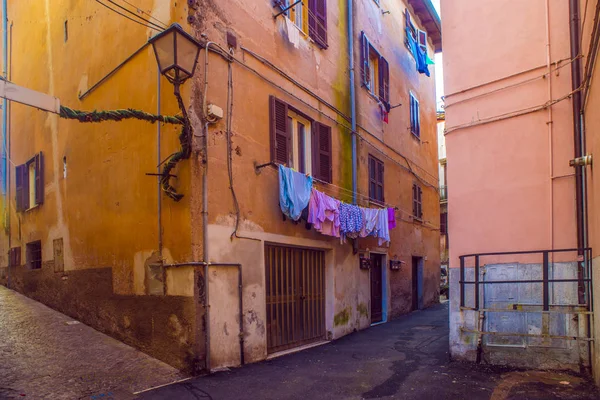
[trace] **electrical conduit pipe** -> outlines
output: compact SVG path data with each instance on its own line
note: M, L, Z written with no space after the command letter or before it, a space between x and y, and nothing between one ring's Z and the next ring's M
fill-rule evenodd
M349 76L351 115L351 124L352 134L351 138L352 142L352 150L351 154L352 160L352 188L353 204L357 204L357 147L356 130L357 126L356 121L356 109L355 86L354 44L353 23L353 0L347 0L347 21L348 47L349 69Z

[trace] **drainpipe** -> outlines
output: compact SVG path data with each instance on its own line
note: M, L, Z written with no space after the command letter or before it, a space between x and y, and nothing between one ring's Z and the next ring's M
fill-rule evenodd
M203 244L204 274L205 316L205 354L206 370L210 373L210 316L208 278L209 250L208 231L208 131L209 123L206 102L208 87L209 48L215 43L208 41L205 47L205 60L204 79L205 83L203 97L203 111L205 120L203 138L203 148L204 152L203 157L202 182L202 208Z
M347 0L348 47L349 67L350 100L351 110L352 147L352 180L353 204L357 204L357 158L356 117L355 79L354 51L353 16L353 0Z
M3 173L2 190L3 194L6 194L7 184L7 175L8 161L6 152L7 148L7 109L8 103L6 99L3 99L2 108L2 143L3 165ZM7 79L8 61L8 29L7 0L2 0L2 19L3 41L3 75L4 79ZM5 195L5 201L8 202L8 199ZM5 202L5 210L6 212L7 206Z
M161 169L160 165L162 160L161 159L161 124L157 122L157 214L158 236L158 254L160 259L162 260L163 247L162 232L162 201L161 178ZM161 115L161 72L159 67L157 74L157 115Z
M570 54L573 61L571 64L571 80L572 90L577 92L573 93L572 102L574 145L574 158L581 157L584 153L585 142L582 135L581 124L581 93L578 89L581 87L581 67L580 58L576 58L580 55L580 37L579 14L579 0L569 0L570 32ZM576 211L577 233L577 246L579 249L586 247L584 230L585 226L584 204L585 200L584 193L584 184L582 170L583 167L575 166L576 186Z

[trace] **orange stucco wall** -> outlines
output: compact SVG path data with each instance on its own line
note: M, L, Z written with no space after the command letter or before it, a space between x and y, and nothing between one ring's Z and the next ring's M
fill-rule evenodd
M282 220L278 203L277 170L267 167L258 175L254 173L254 163L261 164L269 161L269 94L280 98L312 119L332 127L333 149L333 181L331 185L317 183L317 188L330 195L351 202L351 139L348 121L325 104L329 103L346 117L350 115L347 49L346 1L328 1L328 49L321 49L301 33L298 47L289 42L283 16L273 21L273 9L268 2L245 2L229 0L218 4L209 1L201 2L194 27L196 34L205 33L209 39L225 47L227 33L235 35L239 44L234 56L241 61L232 64L234 97L232 133L234 187L240 204L240 227L238 234L247 238L230 240L236 216L227 178L225 120L209 127L209 250L211 262L243 262L246 361L260 360L266 356L263 247L267 241L326 249L328 269L327 329L334 338L369 326L369 274L358 269L358 255L353 254L350 244L341 245L339 241ZM425 304L437 301L439 282L439 205L437 190L437 157L434 79L417 73L414 61L404 45L403 15L406 5L402 2L383 2L381 8L373 1L355 1L354 40L355 49L358 139L358 202L368 207L368 155L372 154L385 162L385 202L399 207L399 225L392 233L392 245L379 247L372 241L359 241L359 248L384 253L389 261L393 256L405 262L400 272L388 272L389 280L387 310L389 318L411 311L412 256L424 256ZM211 353L215 365L235 365L238 361L237 336L223 334L225 327L237 326L236 304L229 288L235 288L235 271L216 270L210 274L211 287L220 287L211 291ZM359 34L363 30L390 65L391 104L403 104L392 110L388 125L382 121L379 105L361 84ZM210 55L208 102L225 108L227 92L227 64L220 56ZM417 174L434 187L423 187L425 224L412 222L412 183L418 179L409 173L403 155ZM421 103L422 136L420 141L409 134L409 89L417 94ZM306 93L275 70L258 60L250 52L255 53L272 63L315 95ZM202 85L204 76L200 69L196 84ZM193 240L200 246L201 238L199 231ZM254 69L255 73L243 67L240 62ZM382 16L382 8L391 12ZM191 210L199 215L200 208Z
M576 247L575 206L573 169L567 163L573 156L573 133L570 98L552 105L550 112L546 109L508 118L506 116L527 111L549 101L558 99L570 93L568 1L550 0L547 15L544 1L494 0L474 1L442 2L444 41L444 72L445 92L449 198L448 202L451 267L457 267L459 255L483 252L530 250ZM563 67L552 73L550 78L542 77L547 71L547 47L549 43L552 69ZM546 33L548 23L549 39Z

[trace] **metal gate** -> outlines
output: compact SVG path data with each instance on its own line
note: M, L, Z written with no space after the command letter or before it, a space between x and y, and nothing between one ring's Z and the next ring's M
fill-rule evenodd
M320 340L325 338L325 256L324 251L294 247L289 247L267 244L265 248L267 328L267 346L268 354Z

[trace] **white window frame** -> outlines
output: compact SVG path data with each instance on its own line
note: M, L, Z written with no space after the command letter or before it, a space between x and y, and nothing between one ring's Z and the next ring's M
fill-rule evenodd
M300 124L304 126L304 163L305 169L304 173L312 175L312 135L311 122L307 119L292 110L288 110L288 118L292 120L291 127L292 153L291 167L299 171L300 159L300 151L298 145L299 132L298 125Z

